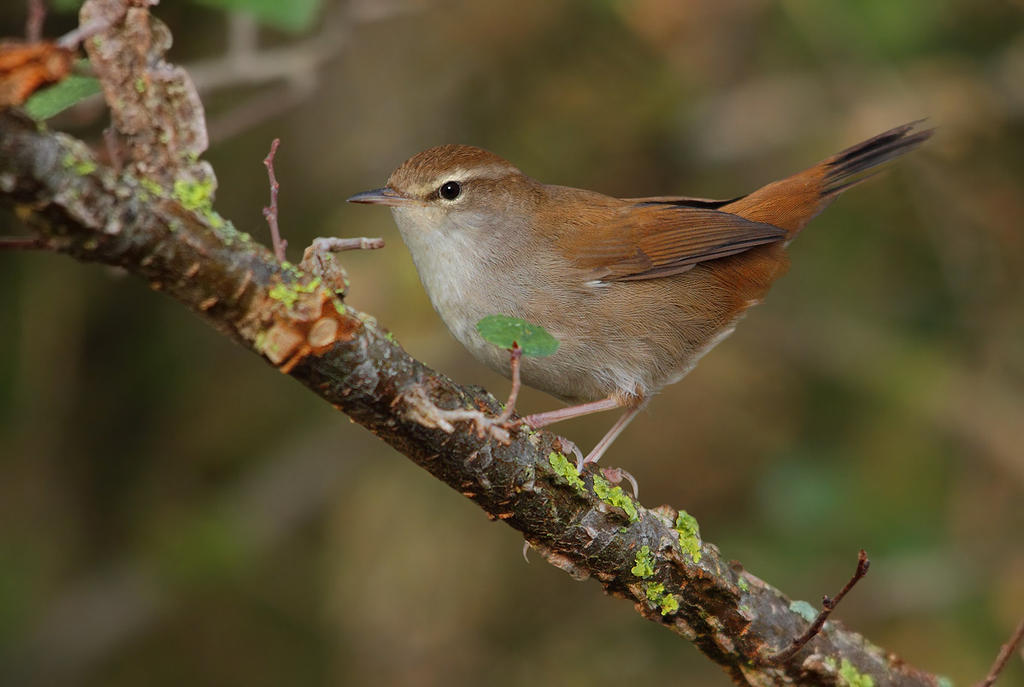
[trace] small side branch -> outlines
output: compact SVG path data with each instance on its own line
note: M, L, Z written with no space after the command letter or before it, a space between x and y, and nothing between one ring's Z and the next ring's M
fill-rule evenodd
M270 230L275 257L283 263L286 259L287 242L280 237L278 218L278 200L279 186L274 169L274 159L280 142L280 138L275 138L272 142L270 150L262 162L267 169L270 186L270 205L263 208L263 215L267 222Z
M822 602L822 610L804 633L799 637L793 640L790 646L767 659L768 664L784 664L794 656L812 639L819 633L830 615L844 597L867 573L870 566L870 562L865 551L860 549L856 569L852 577L834 598L824 595Z
M46 247L45 241L40 237L0 237L0 250L32 250L41 249Z
M26 41L30 43L38 43L42 38L42 34L46 13L46 8L44 0L28 0L28 14L26 22Z
M1024 639L1024 619L1022 619L1009 639L1002 647L986 678L980 682L976 683L975 687L991 687L1005 668L1011 656Z
M523 349L515 342L509 352L512 382L510 393L504 408L498 415L492 416L481 410L460 408L452 409L439 408L431 399L422 385L414 385L395 401L401 400L404 404L407 417L426 427L439 428L446 432L451 433L455 431L454 422L469 422L480 439L489 436L507 446L510 442L510 431L523 424L521 419L510 420L515 413L515 405L521 387L520 368Z
M437 428L451 435L455 430L454 422L469 422L479 438L490 437L506 445L511 443L508 430L485 412L480 410L463 408L445 409L436 405L422 385L414 384L402 394L396 397L392 404L395 408L402 406L401 411L405 418L427 428Z
M509 396L502 413L495 418L495 422L503 424L507 422L515 412L515 406L521 386L520 370L520 366L522 355L522 350L519 345L514 343L510 353L510 363L512 383Z
M95 17L81 24L76 28L61 36L57 41L58 46L68 50L75 50L87 39L93 36L106 31L124 18L127 7L113 7L111 12L104 12L101 16Z
M381 238L376 238L360 237L352 238L330 237L320 237L314 240L310 247L319 252L340 252L354 250L376 250L384 247L386 242Z

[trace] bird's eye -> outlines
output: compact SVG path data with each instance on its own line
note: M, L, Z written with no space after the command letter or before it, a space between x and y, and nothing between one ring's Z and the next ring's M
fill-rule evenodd
M456 199L460 194L462 189L460 184L455 181L447 181L439 188L438 193L441 198L451 201Z

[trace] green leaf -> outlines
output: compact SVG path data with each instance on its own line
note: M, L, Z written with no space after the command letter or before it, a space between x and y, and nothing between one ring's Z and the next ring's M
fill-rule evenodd
M27 114L36 121L42 121L50 118L88 97L100 92L100 86L98 80L94 78L75 75L70 75L62 81L48 88L38 91L26 101L24 108Z
M542 327L519 319L500 315L490 315L480 320L476 325L477 330L484 339L495 346L507 349L512 349L514 344L518 345L524 356L533 357L546 357L556 352L560 343Z
M193 0L197 3L230 11L238 11L251 13L259 22L272 27L292 31L302 31L308 29L314 22L323 0Z

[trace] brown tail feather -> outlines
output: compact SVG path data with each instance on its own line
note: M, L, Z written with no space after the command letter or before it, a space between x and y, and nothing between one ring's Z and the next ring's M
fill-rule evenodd
M790 239L794 236L839 194L873 175L862 173L908 152L927 140L933 133L932 129L913 131L920 121L916 121L890 130L850 147L812 167L795 175L767 185L721 208L725 212L737 214L749 220L768 223L787 230Z

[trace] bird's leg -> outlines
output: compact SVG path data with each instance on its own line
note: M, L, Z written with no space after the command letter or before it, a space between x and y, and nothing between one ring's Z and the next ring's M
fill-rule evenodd
M580 466L581 470L583 466L589 463L596 463L603 455L615 440L642 409L643 405L638 405L627 409L585 458Z
M536 429L564 420L622 407L625 403L619 396L610 396L604 399L528 416L524 419L525 424ZM644 402L629 405L623 414L585 458L577 458L577 468L581 472L586 464L597 462L621 433L644 406ZM627 474L627 478L634 486L634 492L636 492L636 484L632 476ZM622 476L613 474L608 476L614 481L616 475L620 480Z
M622 402L612 395L600 400L530 415L524 418L524 422L533 429L538 429L560 421L622 407Z
M520 371L521 367L522 349L513 341L513 347L510 351L510 375L512 384L509 395L502 412L496 417L487 419L485 422L504 430L511 430L523 424L535 429L544 426L543 424L535 426L530 424L529 420L544 415L552 415L572 409L562 409L545 414L535 415L524 418L511 419L515 412L515 406L521 386L521 378ZM574 443L563 437L559 437L562 453L571 452L576 458L578 468L584 464L584 458L582 452ZM559 418L548 420L547 423L556 422ZM597 410L591 410L585 412L597 412Z
M599 400L530 415L515 422L525 424L535 430L565 420L627 406L626 410L599 442L584 458L572 443L577 459L577 469L581 473L586 464L596 463L646 404L645 399L627 404L620 395L613 395ZM512 350L511 370L512 389L504 411L497 420L506 424L514 411L514 405L520 386L518 346ZM624 477L632 484L635 496L638 491L636 480L630 474L620 470L608 470L605 476L615 484Z

